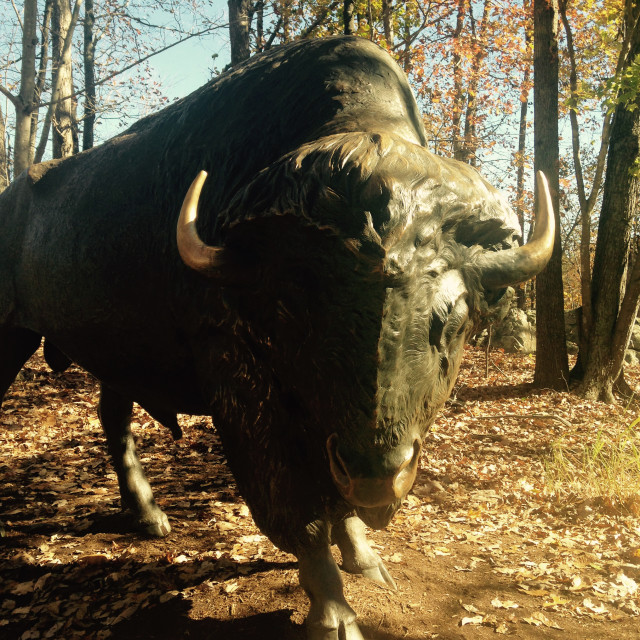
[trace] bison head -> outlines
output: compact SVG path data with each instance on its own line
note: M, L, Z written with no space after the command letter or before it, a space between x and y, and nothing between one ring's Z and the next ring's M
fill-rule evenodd
M334 358L353 350L352 369L335 374L346 391L336 386L333 394L345 396L334 415L319 406L317 412L330 417L321 422L327 467L340 495L356 508L361 518L372 527L384 526L415 480L424 435L449 395L457 375L465 342L475 323L496 304L507 286L532 278L546 265L553 247L554 219L545 178L539 173L540 204L535 232L527 245L519 247L520 232L517 219L502 196L467 165L434 156L423 147L389 134L348 133L330 136L302 147L265 171L218 217L219 241L216 247L203 243L196 229L196 209L205 174L196 178L184 202L177 229L178 247L183 261L192 268L224 283L229 281L232 263L241 263L234 251L234 230L259 219L263 231L286 219L293 219L313 236L334 239L322 267L315 268L314 281L331 280L327 301L333 293L342 301L334 306L333 314L344 312L342 344ZM338 292L341 279L361 296L363 312ZM352 257L351 267L331 269L332 259L340 262L342 254ZM357 412L348 407L350 390L356 394ZM314 331L338 334L335 323ZM318 355L312 365L331 376L331 364L318 368Z

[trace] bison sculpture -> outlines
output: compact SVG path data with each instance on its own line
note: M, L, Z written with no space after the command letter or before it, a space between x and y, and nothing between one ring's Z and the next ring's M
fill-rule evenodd
M554 224L546 182L538 176L541 205L533 238L521 248L518 221L502 196L471 167L428 152L420 113L404 75L386 53L362 38L340 37L291 43L250 60L100 146L64 160L32 166L0 194L0 399L45 336L57 349L101 380L99 414L119 481L122 503L141 530L160 537L170 530L168 519L156 504L136 454L129 424L133 401L174 430L178 413L210 415L219 434L232 472L258 526L277 546L298 556L300 581L311 601L306 627L311 640L356 640L362 637L353 611L344 598L340 573L329 547L338 544L345 569L393 587L393 580L365 538L364 524L384 528L413 484L426 432L453 388L466 339L475 323L497 305L507 286L531 278L545 266L553 246Z

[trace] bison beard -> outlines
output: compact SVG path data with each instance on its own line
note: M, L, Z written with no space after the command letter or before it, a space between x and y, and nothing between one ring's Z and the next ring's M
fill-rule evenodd
M306 624L311 640L358 640L361 636L329 547L338 544L345 568L394 589L394 581L366 540L363 522L373 527L386 526L414 481L424 436L455 382L465 340L475 323L498 302L507 285L530 278L544 267L553 246L554 226L545 179L538 177L541 207L535 232L528 245L518 247L518 222L502 197L469 166L429 154L419 113L404 76L386 53L358 37L296 42L255 58L101 146L67 160L34 166L0 195L0 398L45 335L52 365L62 369L72 359L101 379L99 413L118 477L122 501L139 529L154 536L169 532L169 520L156 504L135 452L129 425L133 401L178 434L177 413L211 414L240 490L258 525L275 544L299 557L300 581L312 601Z

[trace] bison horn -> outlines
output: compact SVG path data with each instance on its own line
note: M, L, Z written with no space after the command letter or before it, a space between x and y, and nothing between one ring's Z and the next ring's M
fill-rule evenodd
M486 252L478 258L477 264L481 275L481 283L485 289L497 289L528 280L544 269L552 254L555 235L555 220L552 203L547 181L543 173L538 170L537 175L538 199L534 231L528 243L521 247L494 252Z
M197 211L200 194L207 176L207 171L200 171L192 183L185 197L178 220L176 233L178 250L183 261L190 268L210 276L218 275L224 260L225 249L206 245L201 239L196 229Z

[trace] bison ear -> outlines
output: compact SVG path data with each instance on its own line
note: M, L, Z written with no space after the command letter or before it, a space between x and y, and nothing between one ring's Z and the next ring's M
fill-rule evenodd
M509 227L505 227L503 221L499 219L489 219L485 220L471 219L465 219L456 226L455 233L455 238L457 242L468 247L479 245L486 250L491 250L495 248L497 250L511 248L520 237L515 230Z

